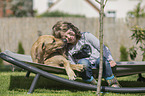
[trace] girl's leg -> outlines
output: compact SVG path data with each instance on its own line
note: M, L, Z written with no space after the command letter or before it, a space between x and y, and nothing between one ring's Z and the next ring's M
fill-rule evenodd
M109 86L115 87L119 87L120 86L117 80L114 76L110 65L109 61L106 60L106 58L103 58L103 77L107 82ZM99 68L100 58L98 58L95 64L97 68Z
M92 73L92 66L90 62L88 61L90 60L84 59L80 59L78 62L78 64L83 64L84 66L84 70L81 74L81 76L84 81L91 82L93 84L97 84L97 81L93 78Z
M112 79L109 77L111 77L113 73L112 74L112 70L110 64L106 59L107 58L103 58L103 78L108 79L106 78ZM100 58L98 58L95 63L96 68L99 68L100 60Z

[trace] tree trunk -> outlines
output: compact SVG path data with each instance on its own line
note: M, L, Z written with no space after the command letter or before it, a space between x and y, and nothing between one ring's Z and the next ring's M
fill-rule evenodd
M99 17L100 25L99 33L100 47L100 59L99 72L98 80L97 89L97 93L95 93L99 96L100 96L101 84L102 77L103 67L103 24L104 10L104 0L101 0L100 4L101 8L100 13L100 19Z

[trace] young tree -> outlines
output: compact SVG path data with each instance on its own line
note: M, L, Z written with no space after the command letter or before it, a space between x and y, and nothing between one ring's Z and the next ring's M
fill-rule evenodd
M132 17L136 18L137 21L135 25L137 26L133 26L131 31L134 33L131 35L132 40L133 39L135 39L136 43L136 44L140 44L139 47L139 48L134 47L134 46L129 49L129 53L132 60L134 60L136 57L137 53L137 49L140 49L142 52L142 57L143 55L142 60L143 61L145 61L145 29L144 29L140 27L139 26L139 18L141 17L145 17L145 8L143 7L141 7L142 1L143 0L139 0L141 1L139 2L134 10L129 12L128 11L128 15L127 13L128 17ZM138 74L140 78L141 74L142 73Z
M100 5L100 19L99 17L100 25L99 33L100 47L100 59L99 72L98 80L97 89L97 93L95 93L99 96L100 96L101 84L102 75L103 69L103 24L104 12L104 8L108 0L100 0L102 1L96 0L96 3L97 1Z
M129 16L127 17L132 17L136 18L137 21L135 25L134 23L135 27L134 25L131 30L133 32L131 36L132 39L135 39L136 43L136 44L140 44L139 47L139 48L134 47L134 46L129 49L130 56L133 61L136 57L137 53L137 49L139 49L143 52L142 56L143 54L143 58L142 61L145 61L145 29L144 29L140 27L139 26L139 18L141 17L145 17L145 8L143 7L141 7L142 1L143 0L139 0L141 1L138 3L136 7L133 11L129 11L127 15Z

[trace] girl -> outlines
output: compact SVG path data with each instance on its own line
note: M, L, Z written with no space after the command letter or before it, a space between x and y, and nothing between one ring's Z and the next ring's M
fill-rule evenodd
M81 76L84 81L90 82L93 84L97 84L97 82L94 78L92 74L92 68L94 67L99 68L100 58L100 45L99 41L95 36L88 32L80 32L78 28L71 23L69 22L65 22L59 21L53 26L52 31L53 29L53 34L56 38L65 39L67 40L66 55L68 56L68 60L69 60L71 64L83 64L85 70L80 74L83 76ZM118 87L120 86L117 80L114 76L112 72L111 66L112 67L114 67L116 64L116 62L114 61L110 51L109 50L104 44L103 46L103 57L104 55L103 62L103 78L107 81L109 86L114 87Z

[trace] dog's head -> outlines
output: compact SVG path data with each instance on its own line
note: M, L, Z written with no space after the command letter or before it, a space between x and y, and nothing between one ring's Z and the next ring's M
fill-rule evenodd
M65 46L65 42L63 40L56 38L55 37L51 35L47 35L44 39L44 42L42 44L42 50L46 52L48 54L50 54L57 51L57 50L61 49Z

